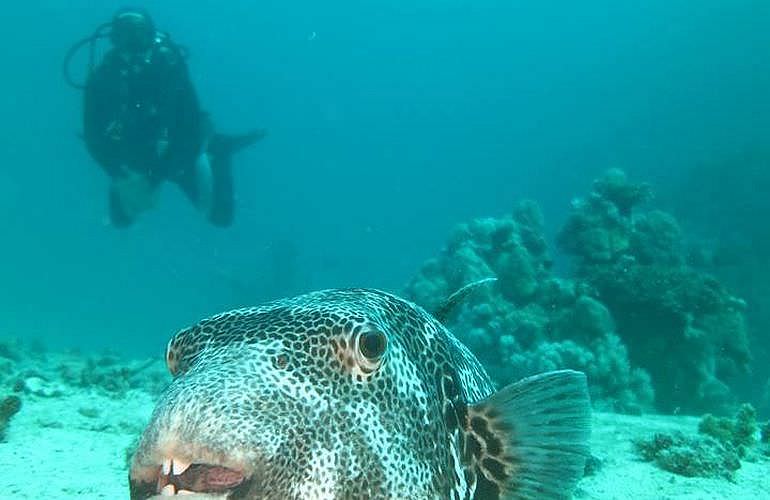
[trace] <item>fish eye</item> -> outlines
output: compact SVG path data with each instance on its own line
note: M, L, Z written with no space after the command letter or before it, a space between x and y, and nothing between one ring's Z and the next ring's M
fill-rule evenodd
M166 352L166 364L167 368L172 376L176 376L179 368L179 360L176 352L173 348L173 337L167 345Z
M387 338L385 334L379 331L368 331L360 335L358 344L360 353L369 360L376 360L384 354L387 347Z

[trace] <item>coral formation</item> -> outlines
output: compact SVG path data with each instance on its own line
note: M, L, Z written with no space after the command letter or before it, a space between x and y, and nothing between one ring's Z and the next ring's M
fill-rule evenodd
M7 428L11 418L21 409L21 400L18 396L12 395L0 400L0 442L4 439Z
M154 379L143 376L148 369L159 364L156 360L152 359L141 362L123 362L112 356L99 356L101 357L85 359L85 362L63 363L59 366L60 376L65 383L73 386L85 388L93 388L107 395L114 397L121 397L132 389L142 388L153 394L159 394L167 382L167 375L163 374Z
M644 199L650 188L632 183L617 171L613 171L595 183L594 190L586 201L574 204L572 212L558 239L561 249L577 257L576 278L594 291L594 296L608 307L632 362L648 371L655 387L657 407L665 411L680 410L693 413L711 410L727 412L735 402L729 386L731 379L745 372L751 359L744 317L745 303L732 295L714 278L686 265L680 229L672 216L659 211L634 214L634 204ZM602 250L597 258L597 241L624 242ZM618 205L616 192L637 194L623 196Z
M721 444L734 446L741 458L746 457L747 449L753 447L757 442L756 436L758 431L758 427L756 419L756 410L749 404L742 404L734 418L716 417L710 414L705 415L700 422L698 429L700 433L708 435L717 439Z
M767 218L770 209L770 149L764 146L740 149L726 156L719 155L672 172L666 183L657 189L656 198L676 210L677 218L687 227L688 247L696 247L688 255L690 264L714 275L749 304L745 312L753 361L748 374L730 385L741 399L752 401L762 418L770 418L770 364L766 360L770 359L770 269L767 259L770 254L770 225Z
M653 461L664 470L687 477L719 477L731 480L735 478L735 473L741 466L738 454L733 448L709 437L687 436L680 432L670 433L656 433L651 439L634 441L634 445L639 456L646 461Z
M741 460L755 461L760 454L767 454L767 450L757 438L759 428L756 419L756 410L749 404L742 404L733 418L716 417L708 413L699 421L698 430L701 436L687 436L680 432L670 434L664 433L655 434L651 439L634 441L637 452L643 460L654 461L663 469L685 476L721 477L734 480L734 474L741 466Z
M750 358L744 315L745 303L732 295L717 280L687 265L680 227L671 215L657 210L636 213L635 207L651 198L650 186L630 182L622 171L613 169L596 182L589 196L573 201L571 213L556 240L560 248L575 259L574 276L568 280L553 275L550 255L543 232L543 220L536 203L522 202L508 217L478 219L456 227L439 257L429 260L406 287L405 295L432 311L448 296L466 284L489 277L497 278L497 284L474 291L464 305L446 319L447 325L478 356L498 382L505 383L539 371L561 368L581 369L588 374L595 403L602 408L633 412L649 408L653 400L660 411L693 413L730 411L736 402L729 388L733 377L746 371Z
M650 407L653 395L648 376L641 370L631 368L625 347L615 332L611 315L604 305L586 294L586 290L570 281L556 278L551 271L551 260L543 234L542 214L533 202L521 202L509 217L481 219L457 226L440 256L427 262L406 288L405 295L430 310L435 310L446 297L468 283L490 277L497 277L497 283L474 290L464 306L448 318L447 324L480 359L499 383L505 383L542 371L560 368L570 368L586 371L591 381L592 396L596 405L620 411L637 412Z
M158 395L171 379L160 359L122 361L115 356L109 355L82 356L76 353L45 353L33 345L28 345L15 341L0 341L0 352L5 353L0 358L0 387L4 386L16 392L40 398L59 398L72 393L74 389L87 389L114 398L124 398L133 390L144 390L154 395ZM19 362L10 362L14 358Z

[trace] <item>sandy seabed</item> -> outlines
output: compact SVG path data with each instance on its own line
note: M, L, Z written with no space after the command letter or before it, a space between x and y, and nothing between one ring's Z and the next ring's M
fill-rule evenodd
M118 397L110 396L96 389L67 387L66 391L54 396L24 394L21 411L11 420L4 442L0 442L0 499L128 499L127 467L129 450L146 423L153 408L153 396L145 390L132 389ZM575 499L731 499L770 499L770 460L743 462L733 483L724 479L688 478L669 473L638 459L632 447L632 439L650 437L653 433L677 430L692 434L697 428L698 419L694 417L649 415L637 416L597 413L593 416L592 453L602 461L597 473L581 480L575 493Z

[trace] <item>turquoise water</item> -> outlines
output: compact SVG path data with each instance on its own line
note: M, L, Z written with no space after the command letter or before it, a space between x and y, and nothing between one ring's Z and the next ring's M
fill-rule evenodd
M266 127L268 138L234 157L236 218L230 229L211 228L173 185L164 187L157 207L129 229L119 230L107 225L107 178L87 154L81 139L81 95L63 82L60 65L69 46L108 19L122 3L74 0L6 5L3 51L0 200L3 234L0 250L0 337L22 337L53 349L112 350L134 357L161 356L170 334L198 319L228 309L322 288L364 286L402 292L429 259L439 254L456 225L477 217L504 217L523 199L535 200L541 209L554 275L574 279L575 263L555 242L571 211L571 199L589 194L593 181L609 168L622 168L634 182L650 182L654 195L649 208L668 210L681 226L684 262L716 278L730 294L746 302L743 317L751 354L747 372L724 378L736 402L750 401L766 419L770 414L770 374L765 361L770 354L770 197L770 3L746 0L611 2L460 0L371 1L151 2L146 5L158 26L189 49L189 70L201 101L224 133ZM83 76L85 57L73 60L73 74Z

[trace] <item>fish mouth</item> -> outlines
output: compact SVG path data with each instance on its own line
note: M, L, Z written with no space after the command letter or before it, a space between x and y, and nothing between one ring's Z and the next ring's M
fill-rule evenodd
M171 496L184 496L191 499L228 500L243 499L251 487L252 477L239 469L216 464L189 462L167 458L160 464L145 466L133 466L129 475L131 500L140 500L159 499Z

